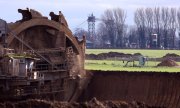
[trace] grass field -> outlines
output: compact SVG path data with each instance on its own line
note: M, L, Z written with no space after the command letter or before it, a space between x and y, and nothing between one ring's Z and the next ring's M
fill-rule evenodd
M148 50L134 49L86 49L86 54L97 54L101 53L114 52L119 52L129 54L140 53L145 56L154 57L162 57L168 53L174 53L180 55L180 50Z
M123 63L122 61L114 60L86 60L85 63L85 69L90 70L108 70L125 71L148 71L165 72L180 72L180 68L174 67L156 67L159 62L151 61L146 62L145 66L141 67L139 67L139 63L137 60L135 63L136 66L134 68L132 63L128 63L128 66L125 67L125 64L126 62ZM86 54L95 54L111 52L119 52L128 54L141 53L142 55L151 57L155 58L162 57L168 53L174 53L180 55L180 50L149 50L131 49L87 49L86 52ZM180 62L177 63L180 65Z
M123 63L122 61L105 60L86 60L85 63L85 69L90 70L109 70L124 71L149 71L164 72L180 72L180 68L174 67L156 67L156 65L160 62L146 62L145 66L141 67L138 66L139 65L137 61L135 63L136 66L134 67L133 68L133 63L127 63L129 64L125 67L126 62ZM180 64L180 62L177 63Z

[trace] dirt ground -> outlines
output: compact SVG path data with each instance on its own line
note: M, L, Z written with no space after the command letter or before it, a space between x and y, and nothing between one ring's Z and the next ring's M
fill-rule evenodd
M36 100L38 99L24 101L14 102L8 102L2 103L0 104L0 108L180 108L180 73L174 73L152 72L140 72L106 71L90 71L90 70L86 72L93 74L92 75L92 77L87 87L83 92L80 97L79 96L78 102L71 102L73 103L45 100Z
M109 58L118 57L123 58L124 57L128 58L127 57L137 56L141 56L141 54L140 53L136 53L132 55L133 54L127 54L116 52L110 52L106 53L101 53L96 55L94 54L86 54L86 59L88 59L92 60L90 59L95 60L100 60Z
M146 105L146 104L134 101L128 103L124 101L99 101L95 98L93 98L93 99L87 102L81 102L79 103L75 102L71 103L63 102L52 101L38 100L30 100L24 101L13 103L8 102L6 103L2 103L0 104L0 108L162 108L160 107L155 107Z
M176 57L180 57L179 55L172 53L171 54L169 53L164 56L163 57L163 58Z
M99 100L101 101L112 100L122 100L128 102L136 101L140 102L145 103L152 106L157 106L165 108L180 108L180 73L176 73L148 72L129 72L109 71L90 71L94 74L87 88L82 95L80 99L81 100L87 100L87 101L95 97Z
M116 52L111 52L107 53L102 53L95 55L97 54L86 54L86 59L89 60L101 60L111 58L117 57L122 58L137 57L138 59L138 57L143 55L140 53L131 54L127 54ZM171 59L180 61L180 55L178 55L173 53L169 54L170 53L167 54L161 58L158 59Z
M0 104L0 108L24 108L25 105L26 107L27 108L180 108L180 73L169 73L147 72L129 72L109 71L89 71L87 72L91 72L93 76L88 86L82 94L78 101L80 102L75 102L71 103L54 101L40 100L31 100L15 102L8 102L2 103Z
M166 59L164 60L156 66L162 66L173 67L180 66L176 63L177 62L171 59Z

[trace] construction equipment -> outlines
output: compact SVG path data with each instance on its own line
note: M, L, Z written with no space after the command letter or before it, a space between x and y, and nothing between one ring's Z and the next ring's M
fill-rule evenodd
M43 16L38 12L34 10L26 8L28 9L18 9L18 12L22 14L22 19L13 23L3 23L6 21L0 21L1 25L0 31L3 31L3 36L1 36L1 43L0 68L0 100L18 99L29 98L47 98L66 101L72 101L77 99L84 86L82 82L80 85L81 80L86 81L86 74L84 68L84 63L85 37L81 42L76 39L72 34L68 27L66 20L61 12L57 15L50 11L51 20ZM9 29L7 32L7 28Z

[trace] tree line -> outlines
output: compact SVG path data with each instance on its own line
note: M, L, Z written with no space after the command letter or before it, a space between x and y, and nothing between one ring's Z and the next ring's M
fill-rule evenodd
M102 47L117 48L133 48L131 47L140 48L171 48L180 48L180 33L179 35L180 27L180 7L179 9L175 8L161 7L163 8L157 7L153 8L139 8L135 10L134 15L134 25L131 26L127 24L127 16L126 11L120 8L113 9L109 9L105 10L100 19L102 19L101 20L96 30L96 35L94 40L92 40L94 44L93 48L94 47L99 47L104 48ZM86 34L87 32L84 30L78 30L78 28L75 32L76 35L83 32Z

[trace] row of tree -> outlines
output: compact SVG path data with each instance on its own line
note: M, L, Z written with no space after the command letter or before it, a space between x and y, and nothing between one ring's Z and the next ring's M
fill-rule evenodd
M116 9L110 10L106 10L102 16L101 18L101 22L98 27L97 32L97 36L101 38L99 39L103 41L100 41L102 46L107 46L108 43L111 47L115 48L118 47L120 48L123 47L124 40L126 27L125 21L126 19L126 14L124 10L118 8Z
M132 47L132 45L136 45L136 47L141 48L176 48L180 42L178 44L176 40L179 36L178 31L180 31L180 9L172 8L168 8L164 7L162 8L156 7L158 8L140 8L135 11L134 16L134 26L128 26L126 23L126 12L122 9L118 8L114 9L109 9L105 11L101 17L101 21L98 26L94 40L92 40L96 47L102 47L121 48ZM86 31L81 29L78 30L74 32L76 36L80 33L79 31L86 33L88 33Z
M142 9L137 9L134 16L134 20L136 25L139 39L138 39L140 47L141 48L146 48L147 44L147 42L150 47L150 48L157 47L161 47L161 46L165 48L173 48L175 47L175 43L176 29L179 28L180 28L180 10L176 11L178 10L175 8L145 8L147 9L140 8ZM153 33L157 34L157 45L155 46L153 46L153 42L152 35Z

